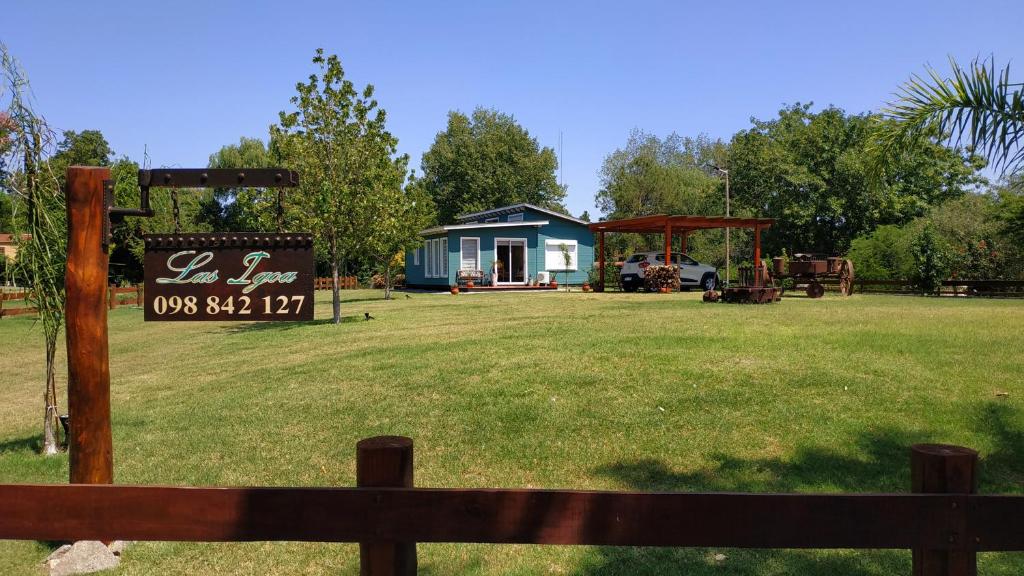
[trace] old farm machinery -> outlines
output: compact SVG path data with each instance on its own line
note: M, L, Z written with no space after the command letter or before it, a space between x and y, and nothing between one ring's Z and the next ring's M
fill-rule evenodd
M809 298L819 298L824 295L825 287L823 280L833 281L837 280L840 293L845 296L852 294L854 286L854 268L851 260L840 257L822 257L810 254L796 254L788 263L781 257L773 258L772 272L775 280L779 281L780 287L784 292L785 280L790 279L795 290L803 286Z

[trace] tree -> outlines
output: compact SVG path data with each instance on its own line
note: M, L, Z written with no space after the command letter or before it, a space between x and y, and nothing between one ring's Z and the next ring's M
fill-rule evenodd
M201 217L215 231L274 231L284 228L284 188L219 188L214 190L212 198L204 202ZM267 146L261 139L241 137L238 144L225 145L217 152L210 155L208 168L270 168L280 166L281 160L275 145Z
M618 219L657 214L690 214L707 215L724 214L724 191L721 181L708 173L704 166L708 163L724 164L725 145L704 135L692 138L673 133L664 138L635 129L630 135L626 145L605 157L600 173L601 187L594 199L606 219ZM617 234L608 239L608 246L613 252L626 253L637 250L662 248L664 244L660 236L644 236L633 234ZM688 252L706 251L709 243L717 244L721 232L710 231L703 234L688 245ZM719 257L724 261L724 250Z
M916 74L900 88L898 99L883 110L884 117L892 121L881 126L876 134L880 150L876 167L884 167L888 159L901 156L918 141L933 138L959 147L966 137L971 148L984 154L1003 175L1020 173L1024 165L1024 84L1010 82L1010 65L997 72L994 57L986 61L975 59L966 69L950 58L952 77L944 78L932 67L926 67L927 79Z
M440 223L450 223L460 214L485 210L507 204L528 203L565 213L562 203L566 193L564 187L558 184L556 174L558 163L554 150L548 147L541 148L536 140L511 116L492 109L477 108L470 117L456 111L449 112L446 130L438 134L429 150L422 157L422 170L425 189L436 205Z
M38 309L38 316L43 329L46 373L44 399L43 454L53 455L59 451L57 436L57 405L55 376L56 346L64 318L65 293L64 289L67 231L62 179L48 160L53 150L54 134L34 111L28 98L29 86L23 70L4 45L0 42L0 72L4 76L0 94L7 102L6 118L7 136L0 186L5 193L16 196L25 213L25 218L14 222L24 223L24 228L15 230L19 243L16 273L25 278L30 286L29 303ZM61 150L67 158L71 156L72 145Z
M582 214L580 215L579 219L585 222L591 222L591 218L588 210L584 210Z
M393 271L403 260L405 251L418 247L422 241L419 232L428 226L435 217L432 201L423 188L421 180L413 178L403 189L400 179L385 187L375 200L376 206L375 214L369 225L371 230L367 245L368 250L374 259L378 269L385 275L385 299L390 300L394 281Z
M300 172L300 186L290 203L296 224L313 233L319 248L328 254L334 283L332 306L334 324L341 323L339 271L346 256L365 252L377 206L374 199L393 190L397 180L399 187L404 179L408 156L396 157L397 139L385 129L386 114L373 98L373 86L368 84L359 94L350 80L344 79L344 71L337 56L325 56L319 48L312 62L319 68L319 74L311 74L308 81L296 84L297 94L290 99L296 109L291 112L281 112L279 124L271 127L271 140L278 142L285 164Z
M63 139L57 146L57 151L52 160L56 167L62 168L56 171L63 177L65 168L69 166L110 166L113 152L105 138L99 130L86 130L79 132L68 130L63 132Z
M984 182L977 172L982 165L978 158L963 150L946 148L930 142L918 142L879 177L873 177L871 139L874 118L867 115L848 115L839 108L829 107L816 113L811 111L811 105L797 104L780 110L777 118L766 121L752 119L752 127L733 136L729 157L733 198L739 213L775 218L776 222L763 237L766 253L797 252L845 253L854 238L885 224L901 225L925 214L930 207L963 194Z

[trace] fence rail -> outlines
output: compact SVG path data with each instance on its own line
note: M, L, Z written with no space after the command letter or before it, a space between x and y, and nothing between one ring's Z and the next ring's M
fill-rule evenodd
M942 281L937 295L963 297L968 296L987 297L1024 298L1024 281L1016 280L963 280L951 279ZM855 279L854 284L854 292L882 294L923 294L912 280L894 279L879 280L865 279ZM837 289L840 282L836 279L824 278L817 280L823 285Z
M112 285L108 289L108 308L111 310L123 305L127 305L142 306L144 299L144 294L143 285L138 285L130 287L117 287ZM127 298L121 298L121 296L126 294L130 296Z
M355 289L359 288L359 283L357 277L353 276L348 276L344 277L339 277L339 289ZM314 279L314 290L331 290L333 287L333 279L329 277L319 277Z
M0 539L74 540L259 541L360 542L362 575L415 574L417 542L768 548L913 549L915 576L968 576L975 567L977 551L1024 551L1024 496L973 495L977 454L966 448L919 444L910 451L914 494L791 494L669 493L517 489L459 489L413 488L411 439L379 436L357 444L357 488L209 488L99 485L0 485Z
M33 307L27 305L29 293L26 291L21 291L17 292L6 292L0 293L0 318L11 316L33 314L37 314L37 308ZM25 301L26 305L12 308L8 306L5 306L5 302L20 300Z

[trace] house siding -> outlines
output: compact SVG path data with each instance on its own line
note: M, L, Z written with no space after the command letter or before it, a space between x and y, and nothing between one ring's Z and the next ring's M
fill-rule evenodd
M461 263L461 238L466 237L480 238L480 266L486 275L495 259L495 241L499 238L525 239L527 248L527 274L531 282L545 266L545 242L550 239L577 241L577 270L572 272L558 272L556 278L560 284L580 285L586 280L594 262L594 237L587 226L525 208L520 212L524 215L523 225L491 229L487 228L458 230L425 236L425 240L448 237L448 274L446 278L426 278L425 273L425 252L423 243L419 247L419 265L414 264L415 258L412 250L406 253L406 284L412 286L444 288L456 283L456 275ZM538 227L529 223L548 220L548 224ZM508 215L499 215L499 222L507 222ZM477 223L483 223L481 217Z

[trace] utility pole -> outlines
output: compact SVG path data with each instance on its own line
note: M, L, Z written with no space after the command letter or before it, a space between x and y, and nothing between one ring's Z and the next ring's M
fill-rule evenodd
M730 218L730 192L729 171L707 161L704 165L724 175L725 181L725 216ZM727 286L730 281L731 253L730 248L730 226L725 226L725 248L726 270L726 278L725 282Z
M726 284L728 287L730 280L730 263L731 259L730 244L730 227L727 226L725 230L726 273ZM727 170L718 169L725 174L725 189L726 193L725 212L726 218L730 217L730 194L729 171ZM754 266L758 266L756 262Z

